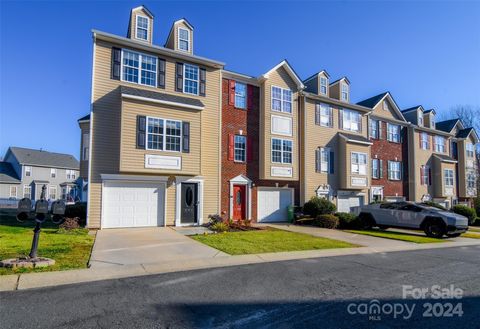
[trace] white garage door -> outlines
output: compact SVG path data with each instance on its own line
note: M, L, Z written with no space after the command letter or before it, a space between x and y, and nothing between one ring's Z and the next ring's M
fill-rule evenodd
M102 228L109 228L134 227L159 226L164 226L165 188L164 183L124 182L105 182L103 196L103 208Z
M285 189L259 189L257 193L257 216L259 222L282 222L288 220L287 215L287 207L293 205L293 190L289 188L288 189L284 188Z
M351 212L353 207L363 206L364 204L364 196L338 196L337 212L342 212L349 213Z

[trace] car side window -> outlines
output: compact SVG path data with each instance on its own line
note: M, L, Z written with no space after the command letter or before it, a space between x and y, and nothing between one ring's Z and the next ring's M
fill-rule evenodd
M386 204L381 204L380 207L382 209L388 209L392 210L393 209L397 209L398 207L398 205L394 203L384 203Z
M402 207L399 209L401 210L416 212L420 212L421 210L422 209L414 205L406 205Z

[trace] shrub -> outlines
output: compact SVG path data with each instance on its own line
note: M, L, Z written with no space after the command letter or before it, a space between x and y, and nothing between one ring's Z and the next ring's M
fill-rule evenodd
M448 210L445 207L435 202L431 201L427 201L422 203L424 204L424 205L437 208L443 210Z
M212 214L214 215L208 215L209 221L208 225L210 226L220 222L224 222L224 221L223 217L217 214Z
M314 222L314 225L323 228L333 229L337 227L339 223L339 219L335 216L331 214L322 214L324 215L319 215Z
M452 207L452 210L454 213L462 215L468 218L470 224L472 224L475 220L477 216L476 217L476 212L474 208L471 208L467 206L463 205L454 205L456 206Z
M68 218L74 218L78 217L79 218L78 222L80 226L85 226L86 224L87 207L87 203L85 202L78 202L72 205L67 205L65 211L65 217Z
M337 216L339 220L339 223L338 228L343 229L357 229L361 228L361 224L357 216L353 214L349 213L345 213L339 212L341 213L336 213L335 216Z
M79 221L78 217L74 218L66 218L64 222L63 223L59 225L59 229L67 230L71 230L80 228Z
M473 202L474 206L474 210L475 209L477 214L480 214L480 196L479 196L475 198ZM479 224L479 222L477 219L477 224Z
M210 226L210 229L216 232L225 232L229 230L229 226L225 223L223 222L218 222Z
M324 198L317 197L313 197L304 205L303 210L305 214L310 216L313 218L315 218L320 215L328 214L332 214L335 212L336 208L335 204Z

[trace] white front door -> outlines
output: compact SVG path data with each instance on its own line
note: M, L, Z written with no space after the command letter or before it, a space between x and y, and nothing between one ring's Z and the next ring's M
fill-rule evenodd
M339 212L343 212L348 213L352 212L352 208L355 207L363 206L364 204L364 196L338 196L337 205L337 211Z
M108 181L104 183L103 198L103 205L102 228L140 227L153 226L164 226L165 194L165 183L156 183Z
M257 192L257 218L258 222L283 222L288 221L287 212L287 206L293 206L293 189L289 188L259 188Z

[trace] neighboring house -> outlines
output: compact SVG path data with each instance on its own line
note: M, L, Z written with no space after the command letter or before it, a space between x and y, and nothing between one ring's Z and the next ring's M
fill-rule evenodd
M350 81L345 77L329 84L330 75L325 71L320 71L304 81L306 87L300 100L301 154L301 205L313 196L325 197L335 203L339 212L350 212L352 207L364 205L369 202L368 192L370 185L370 150L372 142L367 139L367 115L371 109L350 103Z
M357 103L359 105L371 108L372 112L368 116L368 137L372 143L371 152L371 178L370 199L373 201L404 201L408 199L408 161L407 148L408 144L407 131L408 123L403 116L400 109L388 91Z
M78 123L81 131L80 146L80 176L78 180L79 194L81 201L87 202L88 198L88 167L90 152L90 115L86 115L78 120Z
M78 195L77 180L79 176L79 164L75 157L68 154L55 153L46 151L15 147L10 147L7 151L4 157L4 161L0 163L0 198L5 199L5 198L20 199L25 197L34 200L40 199L43 185L46 187L46 200L56 200L61 199L71 202L78 200Z
M131 10L127 38L93 30L94 50L90 123L90 146L88 162L88 228L103 228L200 224L207 221L209 214L219 213L220 206L221 150L221 73L224 63L194 55L194 28L186 19L174 21L164 47L153 44L154 16L146 7L141 6Z
M221 207L222 213L233 219L253 219L259 222L282 221L287 220L287 207L299 202L299 118L298 93L304 85L287 61L282 62L258 78L223 70L222 95L222 201Z

